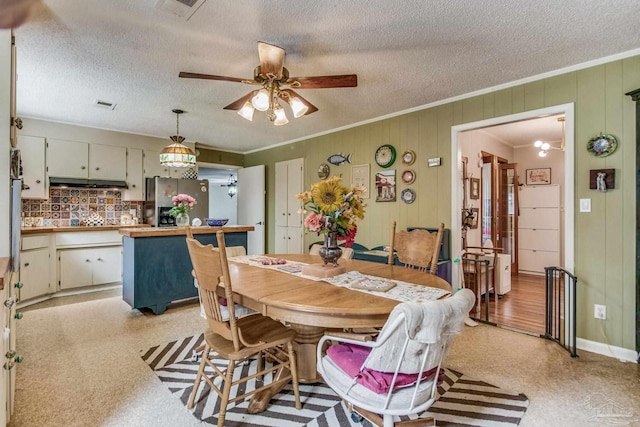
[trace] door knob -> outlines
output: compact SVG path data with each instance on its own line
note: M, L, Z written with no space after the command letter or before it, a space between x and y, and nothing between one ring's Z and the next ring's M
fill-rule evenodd
M260 221L255 224L256 225L263 225L263 223L264 222Z

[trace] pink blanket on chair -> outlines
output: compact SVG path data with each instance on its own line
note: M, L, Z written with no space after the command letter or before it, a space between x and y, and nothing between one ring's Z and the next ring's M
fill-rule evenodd
M379 372L365 367L361 372L360 369L370 352L370 348L346 343L348 344L341 344L333 345L327 350L327 354L337 366L350 376L357 378L357 383L379 394L387 393L390 390L393 379L393 372ZM394 386L394 391L400 388L409 386L415 383L418 378L418 374L407 374L399 373ZM437 367L423 373L422 379L432 378L435 374ZM444 370L440 370L438 381L439 384L444 377Z

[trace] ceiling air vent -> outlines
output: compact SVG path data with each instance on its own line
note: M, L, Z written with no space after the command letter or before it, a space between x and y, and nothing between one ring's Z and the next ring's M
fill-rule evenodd
M93 103L96 107L113 110L115 109L116 105L117 104L106 101L96 99Z
M206 0L157 0L155 7L158 9L185 21L189 20Z

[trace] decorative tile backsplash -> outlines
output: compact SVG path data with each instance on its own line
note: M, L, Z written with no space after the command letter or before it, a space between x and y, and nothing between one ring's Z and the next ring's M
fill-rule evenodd
M42 226L80 226L82 220L95 212L104 218L104 225L119 225L121 214L129 214L132 209L136 210L136 217L141 218L143 202L122 201L122 191L70 188L49 188L49 200L22 199L22 218L42 218Z

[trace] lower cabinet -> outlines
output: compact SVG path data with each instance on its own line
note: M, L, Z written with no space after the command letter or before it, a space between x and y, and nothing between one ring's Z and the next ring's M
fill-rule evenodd
M49 263L49 247L20 252L20 281L22 285L18 292L18 296L21 301L44 295L51 292L50 284Z
M61 290L117 282L122 280L122 246L107 247L80 249L66 249L58 251L59 257L59 284Z

